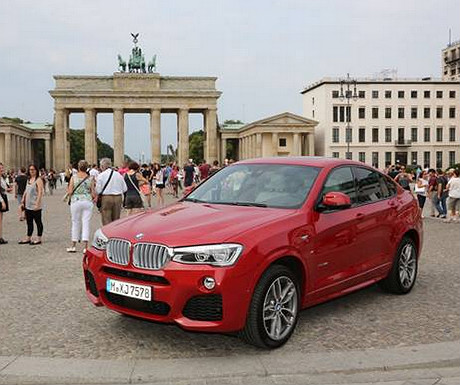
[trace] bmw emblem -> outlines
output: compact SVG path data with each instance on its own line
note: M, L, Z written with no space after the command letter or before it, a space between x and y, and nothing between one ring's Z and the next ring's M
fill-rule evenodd
M144 234L142 233L138 233L140 234L135 235L136 240L141 240L144 236Z

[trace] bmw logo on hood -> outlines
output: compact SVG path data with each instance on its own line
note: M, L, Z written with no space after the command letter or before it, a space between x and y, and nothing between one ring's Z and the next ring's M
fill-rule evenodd
M135 237L137 240L141 240L144 236L144 234L142 233L138 233L140 234L135 235Z

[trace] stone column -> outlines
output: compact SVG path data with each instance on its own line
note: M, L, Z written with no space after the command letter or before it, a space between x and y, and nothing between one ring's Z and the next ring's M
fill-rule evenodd
M261 133L257 133L256 136L256 157L261 157L263 156L262 151L263 151L262 146L262 135Z
M50 140L51 139L47 138L44 140L45 146L45 167L48 171L51 167L51 153Z
M19 150L20 152L19 145L19 139L18 135L14 135L14 148L13 161L14 167L16 170L19 166Z
M183 167L184 164L188 161L189 157L189 124L188 109L179 109L178 114L178 126L179 136L178 145L178 163L179 167ZM208 163L210 161L207 159Z
M84 110L85 114L85 160L91 164L97 162L97 153L95 150L96 142L95 144L96 126L96 114L94 108L88 108ZM115 138L114 141L115 144Z
M56 108L55 111L55 158L56 162L55 167L59 170L65 169L67 165L66 162L66 126L66 113L65 109L60 108Z
M278 156L278 133L272 133L272 156Z
M151 162L161 163L161 109L151 109L150 116L150 132L151 154Z
M210 164L217 159L217 108L208 108L205 113L206 114L205 118L206 132L206 146L207 154L205 155L206 161Z
M114 141L114 154L113 165L116 166L121 167L124 161L124 113L122 109L114 109L113 112Z
M314 137L315 136L311 133L309 133L307 134L308 150L308 156L314 156L315 154Z
M5 152L4 150L5 158L5 168L8 169L12 167L12 161L11 157L12 151L12 137L11 133L5 133Z
M227 147L227 139L223 138L221 138L221 165L223 165L226 157Z
M241 152L241 157L242 159L246 159L246 137L242 137L241 142L242 146L241 147L242 151Z
M29 139L28 142L28 159L27 163L29 164L33 162L33 152L32 143L32 139Z
M291 155L295 156L299 156L300 154L300 140L299 133L294 133L293 136L293 146Z

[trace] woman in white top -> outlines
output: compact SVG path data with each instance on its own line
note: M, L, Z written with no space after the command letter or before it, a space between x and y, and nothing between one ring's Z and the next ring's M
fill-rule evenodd
M453 175L447 184L448 198L448 208L451 212L451 217L445 221L449 222L454 221L459 221L460 205L460 173L458 169L453 170Z
M155 163L154 166L153 170L154 176L155 190L156 188L157 203L158 207L163 207L164 205L164 200L163 191L165 187L164 180L164 171L158 163Z
M422 212L422 218L423 216L423 209L426 201L427 195L428 184L427 175L426 171L422 171L420 174L418 179L416 183L414 191L416 195L418 200L419 206Z

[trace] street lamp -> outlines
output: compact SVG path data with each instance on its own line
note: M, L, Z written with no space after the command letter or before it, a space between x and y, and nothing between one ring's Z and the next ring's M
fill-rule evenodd
M356 79L351 79L348 72L347 75L347 79L340 79L340 92L339 97L342 102L346 99L347 101L346 114L345 112L346 120L346 135L347 151L346 158L349 159L351 158L350 148L351 130L350 126L351 114L351 109L350 100L356 101L358 98L356 84L357 84ZM345 87L345 92L343 91Z

